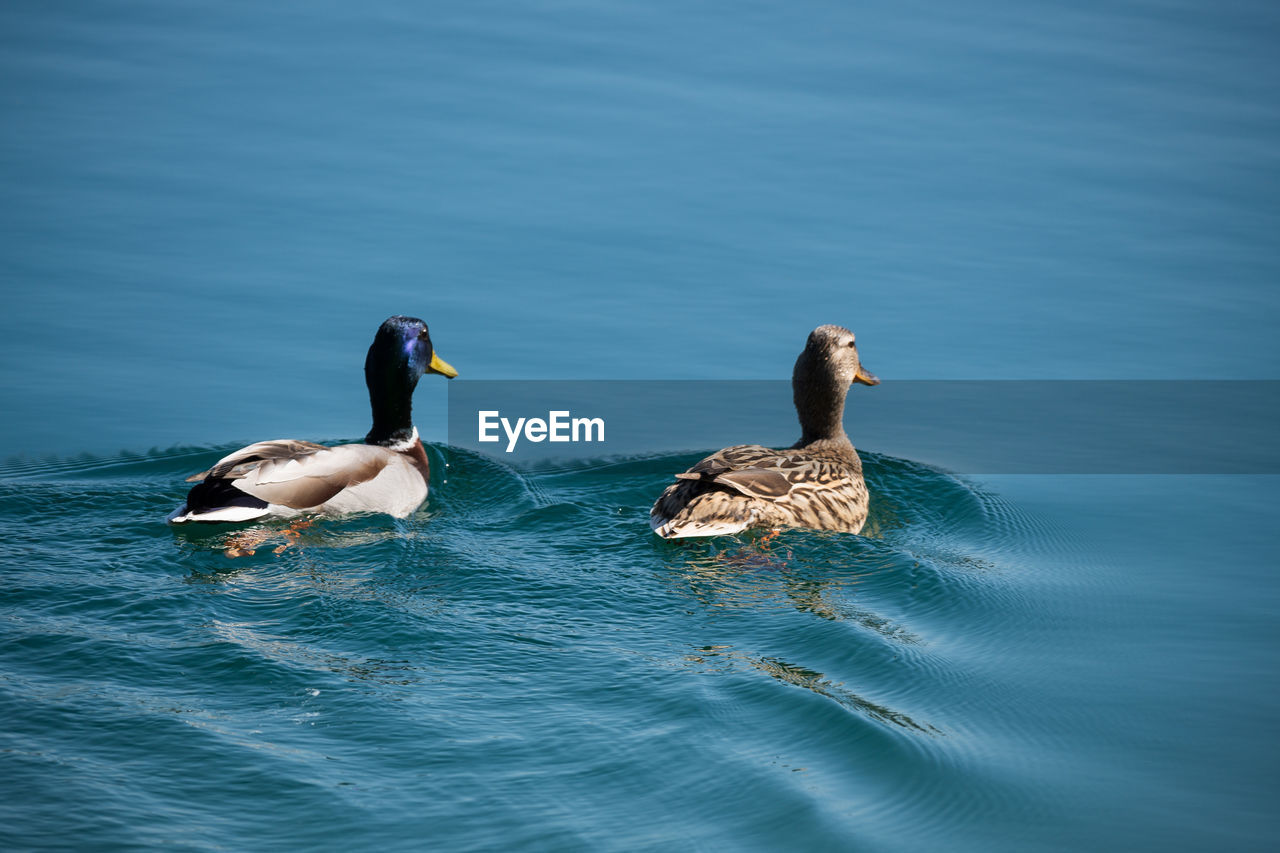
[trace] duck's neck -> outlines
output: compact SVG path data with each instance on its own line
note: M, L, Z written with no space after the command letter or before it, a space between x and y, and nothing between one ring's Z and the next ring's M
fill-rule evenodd
M802 436L796 447L806 446L821 442L851 446L843 426L843 415L848 385L829 375L810 375L798 365L793 380L793 397L802 431Z
M418 438L412 420L412 396L417 380L408 381L405 377L394 374L365 372L369 390L373 421L373 426L365 438L365 443L387 446L409 446Z

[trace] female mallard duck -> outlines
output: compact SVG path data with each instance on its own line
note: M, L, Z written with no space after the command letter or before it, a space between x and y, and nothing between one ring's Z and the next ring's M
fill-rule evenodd
M842 417L847 391L853 382L876 386L880 380L861 367L853 333L837 325L822 325L810 333L805 347L796 362L792 379L794 400L802 430L801 439L789 449L775 450L752 444L726 448L698 462L663 492L650 511L651 528L663 538L723 535L754 527L776 528L793 527L858 533L866 521L869 497L862 474L861 461L843 429Z
M271 516L290 516L305 512L339 513L368 512L384 513L397 517L407 517L427 498L429 463L411 417L412 395L421 376L429 371L453 378L458 372L434 353L426 324L420 319L395 315L382 323L368 352L364 367L374 422L363 444L327 446L301 440L276 440L254 443L219 460L211 469L188 478L188 482L203 480L191 489L184 504L167 517L171 523L202 522L241 522Z

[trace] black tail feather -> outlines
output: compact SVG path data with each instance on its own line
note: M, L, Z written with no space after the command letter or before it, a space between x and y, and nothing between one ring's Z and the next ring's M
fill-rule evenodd
M209 478L196 485L189 491L185 504L189 513L203 513L234 506L258 509L268 508L268 502L246 493L235 487L232 480L220 478Z

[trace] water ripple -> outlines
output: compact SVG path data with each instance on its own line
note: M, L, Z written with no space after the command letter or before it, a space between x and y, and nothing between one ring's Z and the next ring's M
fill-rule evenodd
M624 790L681 814L687 805L658 793L671 768L657 757L678 749L684 787L720 790L726 767L739 767L738 787L814 820L816 837L847 837L854 824L864 839L991 808L992 798L1013 797L1006 774L1025 782L1024 769L987 758L1007 738L1050 749L1026 724L991 710L993 701L1017 708L1018 689L992 671L992 653L1012 622L1034 619L1026 543L1049 533L996 496L930 467L868 453L873 512L864 537L802 531L667 542L647 531L648 505L686 456L605 460L522 472L477 455L432 445L432 497L414 517L317 519L284 542L282 523L171 530L162 518L185 487L181 477L229 448L182 448L145 455L11 463L0 477L0 515L9 545L0 670L9 676L9 701L30 736L17 748L32 756L79 751L59 743L90 725L94 707L148 752L140 773L170 774L169 756L220 753L219 763L268 787L292 790L353 820L429 790L438 798L486 795L517 810L529 780L538 780L537 808L576 797L583 819L566 816L557 839L600 840L589 818L608 824ZM749 813L727 800L705 803L701 818L678 821L655 838L698 838L705 819L771 831L788 823L782 812ZM86 796L111 797L97 785L138 786L142 778L100 762ZM251 554L228 560L228 548L248 534L261 539ZM63 729L54 733L38 721L51 712ZM132 719L180 721L136 729ZM184 743L181 731L200 731L201 742Z

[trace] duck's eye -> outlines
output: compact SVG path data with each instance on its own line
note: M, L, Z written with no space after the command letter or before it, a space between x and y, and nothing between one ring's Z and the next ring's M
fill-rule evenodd
M847 343L848 348L849 347L854 347L855 345L855 341L851 340Z

